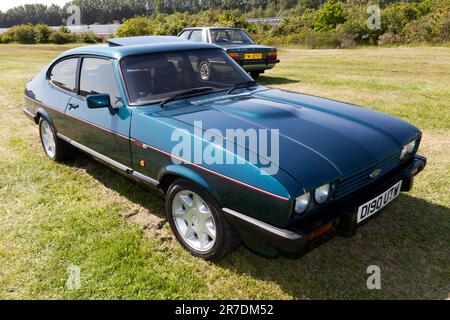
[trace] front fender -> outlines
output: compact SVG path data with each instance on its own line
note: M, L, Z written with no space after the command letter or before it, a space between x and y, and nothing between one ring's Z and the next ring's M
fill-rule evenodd
M181 177L191 181L199 185L209 192L215 199L219 199L218 194L211 186L211 185L206 182L205 179L196 172L188 167L186 166L173 164L165 167L159 172L157 179L158 181L162 181L166 175L173 175Z

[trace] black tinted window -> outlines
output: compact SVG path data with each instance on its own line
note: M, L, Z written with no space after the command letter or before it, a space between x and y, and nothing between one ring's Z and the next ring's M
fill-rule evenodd
M202 87L210 87L218 89L229 88L236 84L251 80L247 73L241 68L221 49L205 49L201 50L193 50L163 53L157 53L138 56L131 56L122 60L121 67L129 97L132 103L143 104L163 99L177 92Z
M67 59L60 62L55 65L52 69L50 75L50 80L56 85L62 88L73 92L75 89L78 58L70 58L72 59Z
M111 98L111 102L114 107L119 107L123 105L119 91L112 63L111 60L91 58L84 58L82 63L80 79L80 95L85 96L92 94L109 94Z

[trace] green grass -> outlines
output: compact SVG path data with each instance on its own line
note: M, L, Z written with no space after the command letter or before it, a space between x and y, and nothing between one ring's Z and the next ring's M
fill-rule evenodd
M404 118L424 130L421 152L429 158L429 166L418 178L413 192L403 195L384 211L383 215L361 229L357 236L351 239L335 238L300 259L263 259L241 248L218 264L209 263L191 256L176 243L164 218L162 201L146 191L87 157L82 156L67 164L52 163L44 157L38 138L37 128L21 112L24 84L56 55L68 47L48 45L29 46L1 45L0 50L0 196L0 299L44 298L111 299L216 298L220 299L239 298L247 299L406 298L440 299L448 297L450 290L450 210L449 206L450 144L449 115L450 87L450 48L406 48L339 50L310 50L287 49L280 52L281 64L261 77L261 81L271 85L365 105ZM380 266L382 274L382 290L369 291L366 287L367 267L374 264ZM71 263L81 267L81 289L66 290L67 268Z

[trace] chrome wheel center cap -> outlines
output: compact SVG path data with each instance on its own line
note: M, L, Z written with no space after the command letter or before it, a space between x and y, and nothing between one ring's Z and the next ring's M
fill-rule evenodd
M200 220L196 214L195 213L192 217L192 221L194 225L198 225L200 221Z

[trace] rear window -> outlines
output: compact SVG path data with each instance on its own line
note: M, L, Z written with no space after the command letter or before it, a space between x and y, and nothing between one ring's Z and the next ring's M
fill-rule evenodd
M49 78L52 83L57 86L61 88L69 91L74 92L76 87L76 76L77 70L78 58L70 58L61 61L54 65L50 73Z
M253 44L254 42L253 41L244 31L235 29L215 29L211 30L211 38L213 43L220 44Z
M202 30L193 30L190 36L189 40L197 42L202 42Z
M178 36L183 39L188 39L190 32L190 30L185 30L187 31L184 31Z

